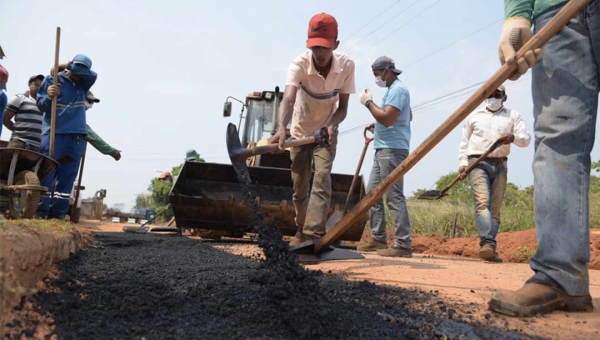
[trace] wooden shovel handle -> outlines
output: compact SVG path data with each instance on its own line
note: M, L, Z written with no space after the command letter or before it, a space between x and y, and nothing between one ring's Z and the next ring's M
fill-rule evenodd
M51 129L50 134L49 157L54 158L55 135L56 125L56 119L57 99L56 97L52 98L51 113ZM60 35L61 31L60 27L57 27L56 30L55 51L55 55L53 73L53 85L58 85L58 69L59 61L60 39Z
M371 191L328 232L313 245L316 253L329 246L349 229L357 217L365 213L399 180L457 126L490 95L516 71L516 63L505 64L463 104L437 129L418 147L387 177L375 188ZM517 60L523 57L526 52L540 48L562 29L576 15L592 0L571 0L537 33L517 52Z
M504 143L500 142L502 141L496 141L479 157L465 170L465 173L468 174L484 159L491 153ZM461 179L459 174L456 178L441 191L441 194L444 194L457 183Z
M358 178L368 147L368 146L373 139L374 138L371 138L367 137L367 131L369 130L366 126L364 133L365 142L359 161L352 181L350 189L347 196L343 211L343 214L345 214L347 210L349 203L350 198L358 180Z

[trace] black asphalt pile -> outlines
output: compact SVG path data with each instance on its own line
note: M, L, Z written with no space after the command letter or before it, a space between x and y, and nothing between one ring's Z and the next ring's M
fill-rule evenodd
M82 251L59 264L56 277L45 279L46 289L24 300L16 310L17 318L4 328L4 338L16 339L48 329L60 339L189 339L305 339L309 337L335 339L428 339L436 338L475 339L519 338L523 335L460 320L464 317L433 293L380 286L365 282L347 281L334 275L308 271L296 284L288 283L294 273L283 280L276 280L267 275L256 275L266 269L258 261L216 249L212 245L181 237L118 233L97 234L104 247Z

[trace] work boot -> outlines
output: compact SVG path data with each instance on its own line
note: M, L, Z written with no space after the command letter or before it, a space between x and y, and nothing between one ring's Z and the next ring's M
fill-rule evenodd
M564 290L530 280L520 289L516 291L503 291L496 293L488 303L489 309L495 312L511 316L520 317L530 317L539 314L545 314L550 313L555 310L559 310L573 312L592 312L594 308L590 294L583 296L571 296L566 294Z
M305 236L302 232L302 229L299 228L296 233L294 237L290 240L289 244L290 246L294 246L299 244L307 240L306 235Z
M374 252L378 250L387 249L387 243L378 241L373 238L371 238L369 242L365 245L363 245L356 248L360 252Z
M485 243L480 249L479 253L479 257L484 260L487 261L492 262L496 262L500 263L503 262L502 260L497 254L493 245L488 243Z
M377 254L381 256L392 257L398 257L411 258L412 256L412 250L409 248L402 247L398 245L394 244L393 246L387 249L385 249L377 250Z

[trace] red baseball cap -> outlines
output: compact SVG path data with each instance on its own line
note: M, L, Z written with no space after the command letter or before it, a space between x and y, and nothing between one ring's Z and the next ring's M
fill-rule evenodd
M312 17L309 23L307 46L309 48L318 46L328 48L333 48L333 47L338 35L338 25L336 19L330 15L323 12Z

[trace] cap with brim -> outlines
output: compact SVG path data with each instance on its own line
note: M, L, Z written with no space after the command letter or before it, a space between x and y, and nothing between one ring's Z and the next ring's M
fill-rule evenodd
M307 46L308 48L317 47L322 47L330 49L333 48L338 34L338 25L336 19L332 16L326 13L319 13L311 18L308 29L308 35Z
M504 93L506 92L505 89L506 88L502 85L498 87L497 90L498 91L500 91Z
M195 160L201 156L196 152L196 150L191 149L186 152L186 160L190 161L191 160Z
M402 73L402 71L396 68L394 60L386 56L382 56L375 60L375 61L372 65L372 69L375 70L381 70L388 69L392 72L398 75Z
M101 102L99 101L101 100L94 96L94 95L91 91L88 91L86 95L86 99L93 102L97 103Z
M42 75L34 75L29 78L28 85L35 81L36 80L44 81L42 80L44 80L44 76Z

